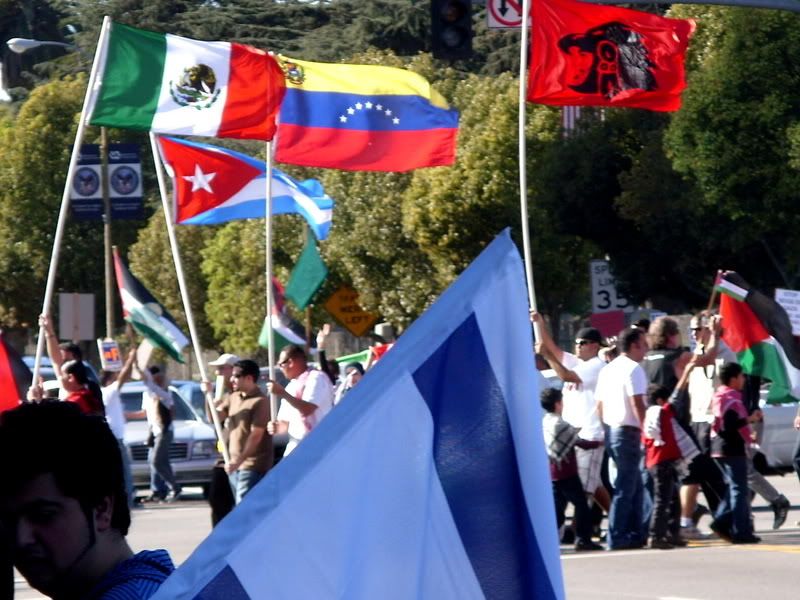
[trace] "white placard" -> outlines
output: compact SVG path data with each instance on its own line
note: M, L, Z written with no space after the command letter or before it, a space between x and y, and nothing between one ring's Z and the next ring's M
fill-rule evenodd
M95 339L95 295L79 293L59 293L59 338L63 340L78 341Z
M792 326L792 331L793 335L800 335L800 291L776 288L775 293L775 301L785 309L790 319Z

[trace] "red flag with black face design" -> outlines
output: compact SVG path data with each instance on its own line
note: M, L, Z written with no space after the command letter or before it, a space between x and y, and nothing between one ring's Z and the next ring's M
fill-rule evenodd
M532 0L532 44L527 95L528 101L552 105L582 105L632 107L660 111L674 111L680 108L680 94L686 86L684 62L689 40L695 29L695 21L665 18L649 13L616 7L579 2L572 0Z
M0 412L18 406L21 400L25 398L27 390L31 383L32 375L30 370L17 353L5 340L0 330Z

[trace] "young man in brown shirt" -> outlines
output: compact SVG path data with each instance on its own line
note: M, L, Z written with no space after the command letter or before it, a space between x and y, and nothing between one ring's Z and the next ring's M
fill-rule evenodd
M257 383L260 374L258 365L253 360L239 360L234 366L230 381L233 391L216 406L221 418L226 420L226 425L229 435L230 461L226 468L237 505L271 467L273 462L272 438L266 431L266 426L270 418L269 400L263 395Z

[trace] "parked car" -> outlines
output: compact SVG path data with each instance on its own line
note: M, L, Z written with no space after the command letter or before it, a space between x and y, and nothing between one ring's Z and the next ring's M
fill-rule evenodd
M199 382L183 380L174 380L171 384L192 408L202 421L213 428L213 425L208 417L205 407L205 397L203 393ZM277 463L282 456L285 448L288 443L288 434L283 433L275 436L273 440L274 456L274 462ZM266 396L266 389L267 373L268 369L262 367L259 384L262 391ZM285 378L279 370L277 373L278 381L286 382Z
M792 469L792 462L794 449L800 434L794 427L794 420L798 410L798 403L771 405L766 404L763 398L763 392L761 405L764 418L760 444L760 451L765 455L769 466L779 470Z
M175 415L173 421L174 439L170 449L170 460L178 482L184 486L202 486L205 495L208 491L213 467L220 456L217 447L216 435L212 427L207 425L172 384L169 389L175 404ZM149 487L150 469L147 461L149 448L145 445L149 430L146 419L142 418L133 419L129 418L125 430L125 442L130 453L134 486L139 487ZM142 382L128 382L121 387L121 395L125 413L142 410L142 395L146 388Z

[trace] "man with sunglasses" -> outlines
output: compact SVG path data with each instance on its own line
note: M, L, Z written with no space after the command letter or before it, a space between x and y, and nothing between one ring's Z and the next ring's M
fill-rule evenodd
M541 342L539 348L549 365L564 382L563 393L563 411L562 418L574 427L580 428L580 438L590 442L603 442L604 434L602 423L595 398L595 390L600 371L607 364L597 355L602 345L602 336L596 328L586 327L579 330L575 338L575 354L564 351L556 345L543 323L538 313L532 313L532 321L540 323ZM576 453L579 475L585 491L606 513L609 509L610 497L602 482L601 476L604 448L602 444L598 447L586 448L576 447Z
M289 382L285 388L275 381L268 382L268 391L282 400L276 421L271 421L266 429L271 435L287 432L289 439L284 453L284 457L289 455L305 436L326 416L333 406L333 387L329 378L325 373L309 366L304 349L295 345L288 345L281 351L277 364Z

